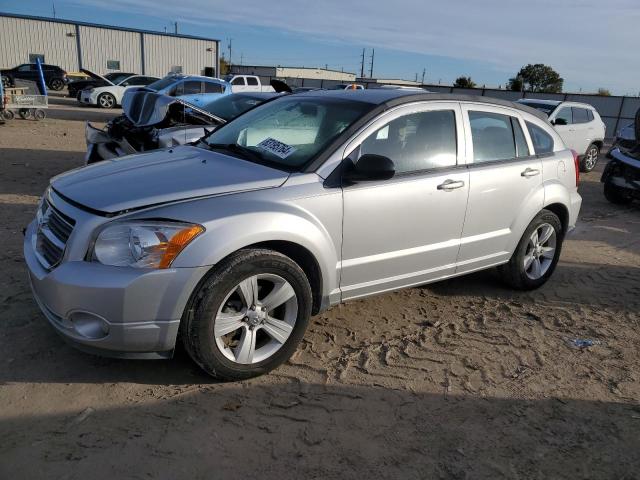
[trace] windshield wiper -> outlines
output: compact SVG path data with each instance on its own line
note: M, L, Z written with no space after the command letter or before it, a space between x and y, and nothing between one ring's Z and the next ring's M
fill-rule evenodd
M204 142L210 149L216 149L225 150L239 155L245 159L259 163L264 163L264 158L258 153L251 149L237 144L238 143L220 144L212 144Z

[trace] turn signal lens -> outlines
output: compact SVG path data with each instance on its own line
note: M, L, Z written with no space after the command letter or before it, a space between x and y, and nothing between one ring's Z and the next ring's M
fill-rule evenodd
M580 179L580 168L578 154L575 150L572 149L571 151L573 155L574 161L575 171L575 175L576 187L578 187Z
M168 241L166 245L166 249L159 264L159 269L168 268L180 252L197 236L205 230L201 225L193 225L195 226L188 227L181 230Z

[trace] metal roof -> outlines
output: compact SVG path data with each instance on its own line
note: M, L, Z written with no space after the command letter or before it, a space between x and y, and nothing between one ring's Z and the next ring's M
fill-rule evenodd
M45 17L0 12L0 17L5 17L29 20L33 20L46 22L67 24L108 29L115 30L148 34L178 38L191 39L215 42L220 43L219 39L210 38L191 35L163 32L148 30L93 23L79 21Z

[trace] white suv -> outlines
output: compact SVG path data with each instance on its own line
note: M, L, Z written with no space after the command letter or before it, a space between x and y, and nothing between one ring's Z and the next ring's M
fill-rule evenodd
M520 99L519 103L535 108L545 113L560 135L567 147L577 152L580 159L580 171L589 172L595 168L600 151L603 147L606 128L595 108L588 104L573 102L565 102L548 100L526 99Z

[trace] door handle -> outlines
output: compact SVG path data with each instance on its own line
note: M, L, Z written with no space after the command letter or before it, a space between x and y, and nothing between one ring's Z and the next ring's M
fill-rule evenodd
M463 187L466 183L463 181L457 181L449 179L447 179L441 184L437 186L437 189L440 190L450 191L453 190Z
M521 171L521 176L526 178L536 176L540 174L540 172L538 169L526 168L522 173Z

